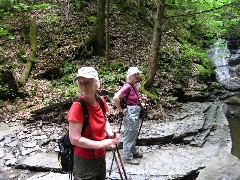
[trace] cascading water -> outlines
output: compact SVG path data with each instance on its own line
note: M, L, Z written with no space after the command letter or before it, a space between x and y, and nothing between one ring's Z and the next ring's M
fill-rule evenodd
M209 58L213 60L215 62L216 68L216 75L217 79L226 89L231 90L229 91L234 90L236 94L235 97L239 98L240 100L240 92L239 94L240 86L240 77L239 73L240 65L240 39L228 40L219 39L208 52L209 56ZM227 106L229 110L232 114L236 114L238 116L227 116L231 133L232 143L232 154L239 158L240 160L240 119L239 121L240 113L240 104L230 104L232 105L227 105Z
M218 81L220 81L220 82L225 80L231 78L231 77L228 65L228 58L230 55L230 53L228 49L225 41L221 39L219 39L213 46L209 51L209 56L213 61L214 59L215 64L217 68L216 69L216 76Z

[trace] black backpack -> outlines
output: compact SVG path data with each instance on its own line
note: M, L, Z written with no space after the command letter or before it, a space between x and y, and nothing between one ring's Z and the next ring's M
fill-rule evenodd
M61 165L63 173L64 172L70 172L71 176L71 180L72 179L72 175L74 160L73 161L74 153L74 145L71 144L69 137L69 133L67 131L58 141L58 145L60 150L58 154L58 159ZM83 108L84 120L82 131L82 135L83 133L88 125L89 125L89 117L88 110L86 104L83 99L79 98L76 98L75 101L79 102ZM105 116L105 108L102 100L100 96L96 94L96 98Z

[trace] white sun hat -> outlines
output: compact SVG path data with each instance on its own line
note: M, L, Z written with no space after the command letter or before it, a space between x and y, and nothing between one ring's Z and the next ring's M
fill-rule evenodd
M97 80L99 79L98 76L98 72L92 67L83 67L79 69L78 70L77 76L74 78L74 81L76 81L78 77L93 78Z
M136 67L130 67L127 72L127 76L129 76L133 75L137 73L142 73L142 71L141 71Z

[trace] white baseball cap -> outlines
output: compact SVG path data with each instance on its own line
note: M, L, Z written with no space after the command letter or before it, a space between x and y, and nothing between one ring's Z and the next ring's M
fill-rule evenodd
M130 76L137 73L142 73L142 71L141 71L136 67L130 67L127 72L127 76Z
M98 74L96 70L92 67L83 67L79 69L78 70L77 76L74 78L74 81L76 81L78 77L93 78L97 80L98 80Z

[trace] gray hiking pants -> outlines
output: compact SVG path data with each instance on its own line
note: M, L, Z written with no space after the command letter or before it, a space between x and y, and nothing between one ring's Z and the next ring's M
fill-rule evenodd
M139 125L140 119L139 120L140 110L140 106L136 105L133 106L127 105L127 110L124 117L124 133L123 150L124 158L127 159L132 159L134 154L136 153L136 149L135 144L136 146L136 140L138 136Z

